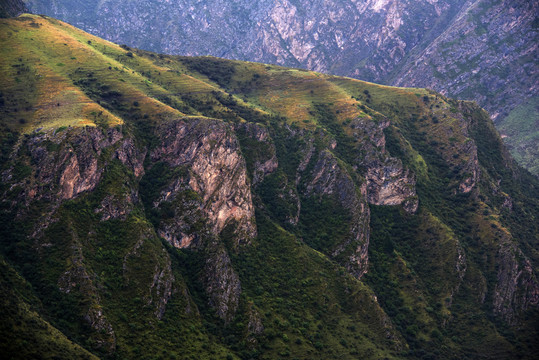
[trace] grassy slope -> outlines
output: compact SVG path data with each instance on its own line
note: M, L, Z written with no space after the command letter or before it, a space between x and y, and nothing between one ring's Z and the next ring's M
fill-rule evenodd
M539 98L532 98L530 101L516 108L498 124L498 128L503 135L508 136L505 140L514 158L536 176L539 175Z
M231 99L217 85L202 74L188 71L188 66L178 59L123 48L91 36L56 20L26 14L21 18L3 23L6 47L16 47L18 51L2 53L3 125L7 127L4 136L19 132L28 134L36 130L61 129L68 127L98 126L104 128L142 122L153 123L179 117L204 115L243 121L240 115L256 117L269 116L260 105L249 106L236 96L231 98L238 111L232 111L222 103ZM170 302L166 316L156 329L145 329L150 316L141 311L132 317L132 309L137 308L138 290L122 291L117 286L114 264L121 259L123 239L144 219L129 219L125 224L116 222L100 224L95 216L90 216L102 193L117 191L115 174L125 171L119 166L105 170L112 176L103 189L63 206L61 220L46 233L49 239L69 238L71 232L83 234L94 226L96 230L94 244L85 253L88 269L107 275L103 280L109 294L103 298L103 307L117 334L119 353L123 356L143 356L150 353L184 357L201 355L223 357L227 352L212 344L225 340L224 345L231 349L227 353L256 354L260 350L244 342L245 325L238 318L233 326L223 330L205 303L204 295L191 278L194 270L183 266L197 260L186 260L184 256L171 249L176 268L186 276L195 300L205 318L203 327L197 319L184 319L180 309L184 306L182 298ZM287 262L289 266L273 276L273 282L290 281L289 270L297 266L326 273L328 278L320 284L316 281L305 282L298 276L294 281L306 290L299 295L313 302L306 307L299 298L290 297L280 288L271 291L276 303L267 303L267 296L245 295L242 306L253 302L265 315L264 356L313 356L354 358L358 354L391 357L385 334L378 323L369 328L356 322L362 317L359 306L371 308L370 312L382 312L372 301L372 293L318 253L294 240L293 236L271 227L260 240L283 241L298 254L279 252L274 254L276 259ZM332 285L330 304L324 305L327 315L316 315L323 300L319 299L321 290ZM347 300L355 307L346 306L336 294L346 290L339 284L348 284L357 294ZM61 266L49 263L43 274L51 282L58 277ZM253 254L236 259L240 268L251 266ZM245 272L243 281L250 285L257 279L250 279L254 274ZM92 339L81 336L77 339L92 347ZM338 323L344 328L336 334L331 331ZM288 317L291 313L298 319L291 326ZM58 310L53 304L46 310L55 314ZM117 238L116 245L100 240ZM46 255L52 259L58 256L57 252ZM29 97L28 87L36 89ZM278 76L282 76L283 69L277 69ZM49 296L38 290L38 295ZM291 122L300 120L291 116Z
M5 359L53 359L57 358L68 359L97 359L94 355L71 341L62 333L39 315L39 311L42 305L34 295L30 285L12 268L2 259L0 263L0 290L2 294L0 312L1 323L0 330L2 337L0 347Z
M380 325L372 323L369 313L382 312L371 300L375 290L381 304L409 345L413 356L461 356L477 353L500 357L513 348L474 298L477 287L494 273L495 264L482 262L482 251L493 252L494 227L516 229L515 219L499 216L501 208L494 198L480 202L464 197L452 198L452 191L462 179L455 168L469 160L469 154L457 150L468 139L458 131L457 103L422 89L394 88L310 72L260 64L207 58L171 57L121 47L94 37L59 21L27 14L16 20L0 20L0 72L2 140L7 147L14 142L12 132L29 133L37 129L91 126L124 126L151 147L152 140L147 131L156 123L179 117L206 116L233 122L252 121L274 124L286 122L293 128L312 130L323 127L339 139L339 155L343 160L361 144L347 140L354 130L347 126L349 120L358 117L373 121L389 118L393 125L386 131L389 151L402 159L417 175L421 207L419 215L410 218L399 211L373 207L371 269L365 284L351 278L339 267L297 239L303 235L300 230L281 228L279 218L270 213L257 213L259 237L254 246L232 259L245 288L241 307L256 306L262 316L266 331L255 347L245 339L245 320L240 316L230 327L222 329L205 304L203 290L197 289L194 273L198 262L193 254L170 249L178 279L184 278L201 313L201 318L180 319L184 299L173 300L164 320L153 330L145 326L150 314L137 316L129 312L137 308L137 289L125 293L120 291L104 301L119 336L120 354L132 357L148 353L187 357L203 353L209 357L235 353L247 358L251 356L297 358L346 358L396 356ZM65 207L65 211L82 227L99 221L91 214L97 194L84 197ZM436 266L455 258L458 246L465 247L471 261L462 286L470 296L458 291L452 298L456 283L452 265ZM126 223L107 223L98 226L98 238L112 235L122 239L134 223L148 223L142 210ZM106 249L88 258L89 265L101 273L105 264L115 264L120 248ZM529 205L516 189L511 193L524 209ZM277 147L291 149L286 139L275 137ZM535 229L520 229L519 239L525 239L527 230L536 235ZM533 240L529 240L528 253L535 261ZM469 238L469 228L480 229L479 233ZM429 262L423 262L417 254L428 254ZM155 238L149 246L157 249L161 246ZM533 222L536 213L531 212L526 219ZM109 186L123 183L117 177ZM113 270L108 281L115 280ZM122 169L109 169L111 174Z

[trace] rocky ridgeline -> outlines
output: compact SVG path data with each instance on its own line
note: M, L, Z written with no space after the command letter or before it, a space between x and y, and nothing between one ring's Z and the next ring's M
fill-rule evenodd
M22 189L10 206L15 207L19 201L27 206L16 215L21 219L29 215L25 212L37 202L46 202L45 216L37 221L31 235L43 246L49 246L43 232L61 217L60 209L65 202L95 191L108 181L105 172L111 163L119 162L127 175L120 187L100 193L94 212L102 222L116 219L126 221L131 213L142 207L138 186L140 179L157 164L164 162L175 176L160 187L156 197L147 201L154 210L166 206L171 214L159 220L155 229L144 228L124 259L124 272L129 273L129 264L135 261L145 240L158 235L175 247L193 249L207 255L205 273L200 280L205 283L210 302L219 316L228 321L233 317L238 305L241 284L219 235L228 226L233 226L234 250L241 251L241 246L247 246L257 234L251 190L267 176L278 169L278 162L271 135L265 127L257 124L239 125L238 132L256 145L271 149L254 162L251 176L247 176L247 167L233 128L220 121L204 119L179 119L158 127L155 132L160 144L149 152L146 147L135 146L136 140L116 129L104 131L94 128L70 128L60 131L37 132L21 140L13 156L14 161L28 161L31 166L31 180L18 181L13 167L3 173L3 182ZM368 270L369 220L369 203L379 205L404 205L407 211L414 212L418 209L414 188L415 180L397 159L387 157L384 163L373 161L360 185L356 184L355 177L331 151L338 145L333 139L325 149L314 149L311 139L302 151L304 156L296 171L297 176L282 189L282 196L298 210L288 222L296 225L302 211L300 197L332 198L351 214L349 234L343 243L337 243L328 255L337 259L358 279ZM73 230L71 234L71 266L65 269L58 281L61 290L69 293L75 286L92 300L87 317L93 327L110 335L109 343L114 344L114 333L99 305L99 294L84 264L84 248L79 237L85 236ZM154 306L158 318L162 317L174 281L168 256L154 258L156 266L148 286L148 302ZM329 135L294 131L287 128L288 136L301 140ZM383 138L382 128L369 128ZM385 152L381 141L380 152Z
M28 217L27 211L40 203L48 204L42 209L43 216L36 221L31 237L38 248L56 247L55 239L45 235L47 228L64 221L63 205L83 195L97 193L94 212L102 223L112 220L128 221L132 215L143 208L139 186L142 179L164 163L171 175L145 203L153 211L165 211L169 214L159 218L153 228L148 222L138 229L123 260L122 271L126 285L146 288L144 303L152 308L156 319L162 319L172 294L181 290L183 281L174 277L170 257L161 245L151 251L147 246L159 236L175 247L194 250L203 257L203 267L198 279L205 288L208 304L225 323L230 323L238 312L242 290L241 281L231 261L230 252L242 252L257 235L253 195L266 178L279 170L280 162L270 130L263 125L246 123L232 126L219 120L184 118L159 125L153 130L159 144L150 151L132 136L115 129L105 130L88 127L34 133L21 139L11 157L14 165L2 174L3 182L19 189L17 197L8 196L14 209L18 203L26 204L17 214L18 219ZM282 127L286 137L299 143L301 157L291 179L286 180L273 196L279 197L295 209L286 222L295 227L302 214L302 201L331 199L349 214L346 237L326 250L326 254L344 266L350 274L359 279L369 270L370 205L400 205L411 214L417 212L416 176L397 159L388 155L383 130L389 126L389 122L372 123L356 119L351 128L365 138L363 151L368 156L357 159L354 173L333 153L339 144L330 134L323 131L313 132ZM66 293L76 292L87 300L85 319L94 331L93 338L98 348L114 353L116 345L115 331L102 305L103 292L96 284L97 275L86 265L85 252L93 234L81 232L69 222L67 263L57 280L59 289ZM499 265L493 297L493 313L516 326L523 311L538 304L539 288L530 262L507 234L495 246ZM457 187L462 193L479 192L480 172L475 142L468 140L459 151L467 151L470 160L459 169L465 179ZM466 273L467 261L460 242L456 240L447 250L455 253L453 283L449 298L457 291ZM256 309L247 312L252 335L260 334L264 329ZM112 188L107 188L111 164L121 167L124 174ZM15 174L15 167L21 162L30 164L30 176L21 181ZM468 137L467 107L463 105L461 134ZM262 150L247 163L241 151ZM187 313L191 312L192 301L188 292L184 292ZM234 241L227 245L221 237L226 228ZM149 265L140 273L140 261ZM149 251L151 259L143 259L142 254ZM449 165L455 156L446 159ZM497 231L489 229L495 238ZM485 287L481 301L485 301Z
M160 144L148 153L148 148L135 145L136 140L114 129L105 132L95 128L74 128L56 132L35 133L21 141L13 156L14 160L27 157L32 166L30 181L17 182L12 168L2 174L4 182L23 189L12 203L23 202L29 209L38 201L48 203L45 214L37 223L32 235L41 246L51 246L43 236L43 231L60 218L59 209L63 203L93 191L104 181L104 172L110 162L119 161L128 173L121 188L101 195L99 205L94 210L102 222L113 219L126 220L131 213L142 206L138 186L140 179L157 164L164 162L175 174L149 202L154 209L165 206L173 213L158 221L156 228L145 227L124 259L124 272L128 278L130 264L134 264L145 240L159 235L176 248L190 248L205 254L205 268L200 279L205 285L211 305L223 320L230 321L237 310L241 289L240 280L231 263L227 248L218 237L227 226L233 226L234 251L239 251L257 236L252 191L267 176L278 170L279 163L270 133L266 127L256 124L237 125L238 136L251 140L251 147L260 146L267 150L252 165L252 174L248 175L247 167L234 128L220 121L204 119L179 119L154 129ZM370 142L372 158L358 159L366 173L353 174L332 151L339 144L324 133L298 132L285 127L287 135L305 144L301 151L303 156L296 170L296 178L288 181L276 194L296 207L296 213L287 221L296 225L301 213L301 198L332 198L350 214L348 235L327 252L356 277L361 278L368 270L369 224L369 203L375 205L402 205L407 212L414 213L418 207L414 174L402 166L402 161L387 155L383 130L389 123L362 128L359 118L353 127L375 141ZM500 265L494 299L494 311L514 324L518 312L538 302L538 287L529 262L510 239L506 238L499 246ZM101 307L99 291L93 283L94 274L89 273L84 264L84 248L77 232L70 232L71 265L63 271L58 283L61 291L70 292L75 287L91 300L86 318L93 328L106 336L102 341L114 349L114 332ZM163 316L174 281L168 256L161 254L153 259L155 267L149 279L147 301L154 306L157 319ZM471 152L471 166L462 167L461 172L475 174L458 186L463 193L474 191L480 173L473 140L465 144ZM315 148L312 144L316 138L326 140L327 148ZM465 270L465 259L459 256L463 263L456 266ZM23 218L28 215L22 209L17 216ZM523 294L516 289L527 289Z
M49 0L37 2L29 1L30 10L59 18L112 41L163 53L189 55L207 55L276 64L359 78L363 80L400 86L426 87L460 99L474 100L489 111L496 123L501 124L511 111L535 104L538 97L536 55L538 3L524 0L498 2L461 0L455 1L438 0L406 1L384 0L350 1L242 1L230 2L218 0L207 1L202 5L194 1L177 3L142 0L126 2L106 1L91 5L73 4L72 0ZM523 124L536 122L537 110L520 114L524 119L503 126L504 132L518 157L528 169L535 169L537 165L534 158L537 135L528 136ZM156 24L174 24L163 28Z

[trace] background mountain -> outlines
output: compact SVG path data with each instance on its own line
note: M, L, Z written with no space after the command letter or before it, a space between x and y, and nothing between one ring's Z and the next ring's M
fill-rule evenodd
M143 0L126 1L28 0L27 4L33 12L54 16L111 41L161 53L191 55L208 55L298 67L391 85L428 87L448 96L476 101L490 113L517 160L535 174L539 174L538 48L539 2L524 0L419 0L339 0L335 1L271 0L246 1L198 0L169 1Z
M0 350L12 358L167 358L290 359L425 358L459 359L533 357L537 352L539 183L536 178L514 164L486 113L473 103L453 100L424 89L391 87L296 69L208 57L167 56L117 45L88 34L65 23L44 16L28 15L0 21L0 177L0 295Z
M14 17L29 11L26 6L22 0L0 0L0 18L5 18Z

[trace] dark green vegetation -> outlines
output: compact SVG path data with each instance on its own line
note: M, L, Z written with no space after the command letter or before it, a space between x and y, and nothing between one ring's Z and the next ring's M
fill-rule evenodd
M160 55L106 42L53 19L36 15L0 21L0 176L0 224L1 352L9 358L210 359L360 359L400 358L423 359L530 358L537 353L537 291L539 191L538 180L517 166L507 152L486 113L472 103L455 101L422 89L395 88L299 70L206 57L194 58Z

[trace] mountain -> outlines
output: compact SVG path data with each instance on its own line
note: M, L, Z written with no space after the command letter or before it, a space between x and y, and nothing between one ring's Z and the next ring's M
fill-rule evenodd
M432 88L454 97L475 100L489 112L518 162L535 174L539 175L539 105L538 92L539 86L538 47L539 3L524 1L476 1L465 11L461 12L442 34L428 45L422 52L406 63L390 82L398 86L418 86Z
M0 3L0 18L5 18L14 17L29 11L26 6L22 0L2 0Z
M423 359L532 358L537 353L539 181L513 161L486 112L471 102L453 100L431 90L386 86L303 70L209 57L190 57L163 55L113 44L53 18L28 14L0 21L0 177L1 353L13 358L98 358L357 359Z
M539 2L523 0L419 0L375 0L327 1L283 0L233 1L211 0L167 1L145 0L123 1L27 0L27 4L33 12L53 16L114 42L162 53L188 55L208 55L297 67L397 86L427 87L456 98L476 101L489 112L517 160L534 174L539 176L539 131L537 46Z

